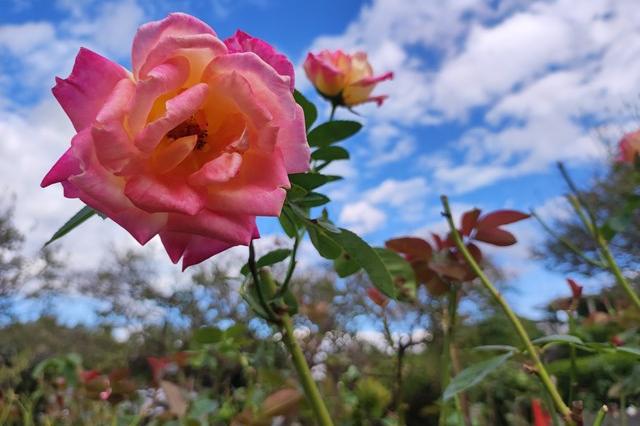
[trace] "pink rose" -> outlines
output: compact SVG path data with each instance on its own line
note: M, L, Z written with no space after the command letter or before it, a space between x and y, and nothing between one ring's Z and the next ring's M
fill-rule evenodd
M619 150L618 161L621 162L633 164L640 155L640 130L626 134L620 141L619 144Z
M133 41L132 52L133 73L87 49L80 50L71 74L67 79L58 79L53 92L77 130L70 147L44 178L42 187L61 182L66 197L79 199L121 225L143 245L158 233L173 263L183 257L183 268L200 262L232 246L245 245L258 236L255 216L279 216L289 186L288 174L308 171L310 152L306 139L302 109L295 102L291 93L292 75L286 73L285 59L264 42L247 36L227 47L205 23L189 15L176 13L162 20L148 23L140 27Z
M309 53L304 63L304 68L307 76L321 95L330 100L336 105L343 105L349 107L368 102L376 102L379 107L388 96L371 96L372 91L379 82L393 78L393 72L388 72L379 76L374 76L372 68L368 61L366 52L357 52L352 55L347 54L340 50L332 51L324 50L317 54Z

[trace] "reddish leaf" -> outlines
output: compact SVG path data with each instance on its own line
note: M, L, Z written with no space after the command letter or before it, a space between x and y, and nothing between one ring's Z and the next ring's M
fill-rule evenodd
M442 276L460 281L464 280L467 273L464 267L457 263L451 262L447 262L449 263L430 264L430 268Z
M575 300L579 299L581 297L583 289L583 286L579 285L577 282L570 278L565 279L569 285L571 289L572 294L572 298Z
M479 228L475 234L474 237L475 240L480 241L494 245L499 246L507 246L515 244L517 241L513 234L507 231L497 228Z
M434 276L433 278L426 283L427 290L428 290L431 296L437 297L447 293L449 289L449 285L445 282L438 276Z
M476 209L471 210L464 213L461 220L461 234L464 236L469 236L476 225L481 212L481 210L476 208Z
M438 234L432 233L431 234L431 235L436 245L437 250L439 251L444 249L445 248L444 243L442 239Z
M291 388L285 388L277 391L268 396L264 401L262 405L262 415L268 418L272 418L277 416L290 415L296 412L299 404L303 396L297 389Z
M481 250L476 244L472 243L467 243L466 246L468 250L474 259L477 263L481 263L483 258L483 256Z
M432 254L432 248L428 242L423 239L415 237L403 237L389 240L385 243L386 247L394 251L405 255L408 260L422 259L427 260L431 258Z
M489 229L496 228L500 226L512 223L529 218L530 215L518 211L512 210L498 210L487 214L480 218L478 222L477 229Z
M428 262L421 260L411 262L412 267L417 280L421 283L426 283L434 277L434 272L430 268Z

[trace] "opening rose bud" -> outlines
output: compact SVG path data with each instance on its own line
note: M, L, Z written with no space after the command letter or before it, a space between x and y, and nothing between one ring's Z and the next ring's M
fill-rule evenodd
M378 76L373 76L373 70L367 59L366 52L357 52L353 55L347 54L340 50L333 51L325 50L317 54L309 53L304 63L304 68L307 76L320 94L331 102L335 106L343 106L350 107L369 102L375 102L379 107L385 101L387 95L370 96L375 87L379 82L393 78L393 72L388 72Z
M258 236L256 216L279 216L289 184L288 174L308 171L310 152L306 139L303 112L293 99L293 65L265 42L240 31L223 43L209 26L192 16L175 12L162 20L142 25L132 42L132 74L115 63L87 49L80 49L71 74L67 79L57 79L53 93L70 118L77 132L69 148L44 178L42 186L61 183L66 197L77 198L117 222L143 245L158 233L173 263L182 258L185 268L235 245L245 245Z
M618 146L619 150L617 161L624 163L634 164L640 157L640 130L626 134L622 139L621 139Z

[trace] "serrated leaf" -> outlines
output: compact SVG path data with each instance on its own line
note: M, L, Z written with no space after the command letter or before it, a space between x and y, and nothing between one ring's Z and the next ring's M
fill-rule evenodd
M345 149L341 147L337 146L326 146L318 149L311 154L311 158L314 160L328 161L341 160L345 160L350 158L349 152Z
M566 344L581 345L584 343L582 339L572 335L567 335L553 334L555 335L544 336L531 341L535 344L546 344L551 343Z
M62 237L67 234L90 218L96 214L96 210L95 210L88 206L85 206L81 209L74 215L59 229L54 234L45 244L45 246L49 245L54 241Z
M291 188L287 191L287 199L291 200L295 200L300 199L307 195L309 191L301 186L296 184L291 184Z
M305 128L308 130L313 124L317 118L317 114L318 115L316 106L311 102L300 92L296 88L293 95L296 103L302 107L304 114L305 124Z
M470 366L462 371L456 376L454 377L445 390L443 394L443 398L445 401L450 399L457 394L478 384L507 361L513 355L512 351L504 354L500 355Z
M340 120L336 120L332 121L326 122L316 127L309 132L308 141L310 146L327 146L339 141L343 140L357 133L362 127L360 123L352 121Z
M270 266L274 264L282 261L288 258L291 253L290 249L283 248L281 249L276 249L266 254L259 258L256 262L256 266L258 269L264 267ZM247 275L250 272L248 264L244 264L240 271L243 275Z

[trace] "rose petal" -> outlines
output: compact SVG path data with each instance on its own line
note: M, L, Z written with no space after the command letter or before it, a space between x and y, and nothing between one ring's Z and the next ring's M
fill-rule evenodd
M295 90L295 78L293 65L285 55L279 53L268 43L258 38L253 37L238 29L234 35L224 41L230 53L245 52L253 52L268 64L275 69L277 73L290 79L289 82L291 91Z
M73 148L69 148L58 160L42 180L41 185L43 188L55 183L59 183L67 180L71 176L81 173L80 165L79 161L73 152Z
M139 78L139 70L147 59L148 55L163 38L173 36L183 36L197 34L208 34L216 36L216 33L204 22L190 15L182 13L172 13L164 19L147 23L141 26L138 30L134 38L132 48L132 64L135 77Z
M204 209L201 212L194 216L183 215L179 214L170 214L167 224L167 230L169 231L200 235L206 237L220 240L235 244L247 245L253 237L253 231L255 227L255 217L250 215L226 214L217 213Z
M71 120L76 130L81 131L92 123L116 85L120 80L130 78L128 72L119 65L85 48L81 48L76 58L72 72L67 79L56 78L56 85L52 90L54 95Z
M239 153L224 153L202 166L202 168L189 176L188 180L189 184L197 186L204 186L215 183L227 182L238 174L242 161L242 157Z
M184 182L175 181L171 181L167 179L160 180L159 178L147 175L138 175L128 179L124 188L124 193L131 201L135 205L141 209L150 213L157 212L172 212L181 213L189 215L196 215L204 206L204 198Z
M208 86L203 82L191 87L173 98L166 103L166 110L165 114L145 127L136 138L134 143L143 152L150 153L160 142L166 134L180 124L188 119L200 109L208 94Z

